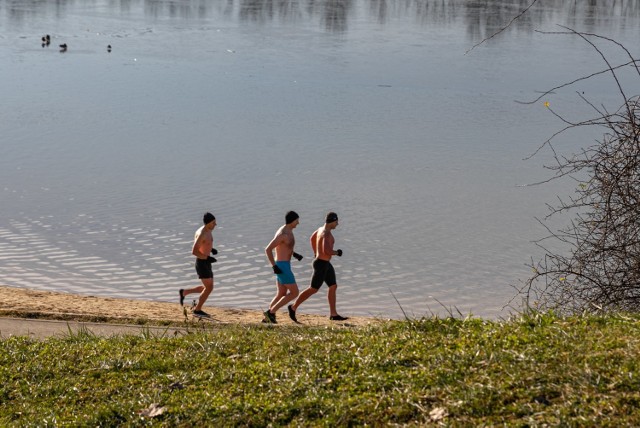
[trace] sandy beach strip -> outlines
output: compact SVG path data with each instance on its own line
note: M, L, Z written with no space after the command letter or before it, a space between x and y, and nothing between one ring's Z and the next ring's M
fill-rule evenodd
M183 323L202 322L191 316L189 309L181 307L177 301L175 303L105 297L2 286L0 284L0 317L78 321L89 322L120 323L144 325L185 325ZM254 310L218 307L205 305L204 310L210 314L212 318L209 322L221 324L238 324L245 325L260 324L263 317L261 312ZM326 326L330 325L363 326L383 322L379 319L366 317L349 317L348 321L340 322L330 321L328 315L305 314L302 306L297 317L300 322L299 326ZM278 312L278 325L296 325L289 318L285 309Z

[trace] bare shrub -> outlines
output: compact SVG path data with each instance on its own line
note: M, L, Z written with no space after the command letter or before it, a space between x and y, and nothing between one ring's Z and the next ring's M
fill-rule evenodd
M548 235L535 243L544 251L544 257L537 262L531 261L532 275L518 291L528 307L565 313L604 311L640 311L640 95L627 96L619 78L621 72L630 68L640 77L639 63L626 48L614 40L594 34L579 32L563 27L565 31L554 33L580 37L597 51L606 66L602 71L569 82L547 91L531 103L539 102L547 94L601 74L608 74L614 80L621 99L620 107L614 111L596 105L579 93L577 95L595 111L594 118L575 123L565 120L560 114L550 109L566 126L541 145L536 152L551 150L554 164L545 166L554 172L548 182L563 178L576 181L576 194L549 206L550 213L542 224L551 217L570 214L572 218L569 225L558 231L546 227ZM571 128L595 126L604 128L602 138L593 145L567 157L560 155L553 144L554 139ZM603 43L620 51L629 60L619 64L611 64L596 42Z

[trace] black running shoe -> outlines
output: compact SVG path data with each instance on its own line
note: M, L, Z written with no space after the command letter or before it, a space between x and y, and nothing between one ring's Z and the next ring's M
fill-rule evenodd
M277 324L276 317L276 315L268 310L263 313L267 321L274 324Z
M209 314L201 310L195 310L192 312L193 316L200 317L209 318L210 316Z
M179 292L179 301L181 306L185 305L184 304L184 289L180 289Z
M344 317L340 315L336 315L334 316L330 316L330 320L335 321L343 321L348 319L348 317Z
M296 312L297 311L293 310L292 305L288 305L287 307L290 319L295 322L297 323L298 321L296 317Z

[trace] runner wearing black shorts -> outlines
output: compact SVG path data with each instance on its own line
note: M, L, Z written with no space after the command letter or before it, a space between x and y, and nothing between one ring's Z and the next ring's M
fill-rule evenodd
M209 259L201 259L197 258L195 264L195 268L199 279L209 279L213 278L212 263Z
M318 259L313 260L313 272L311 280L310 287L316 290L320 289L323 283L325 283L330 286L337 284L336 276L334 268L329 261Z
M210 316L202 310L203 306L213 289L214 285L213 280L212 263L217 260L209 254L217 255L217 250L213 248L213 231L217 224L215 216L208 212L203 215L203 221L204 225L198 228L194 236L194 242L192 248L192 255L196 256L195 268L202 285L191 288L179 290L179 302L182 307L184 303L185 296L192 293L199 293L199 298L192 312L194 316L203 317Z
M338 314L336 307L337 283L335 271L330 261L333 256L342 256L342 250L333 250L335 240L333 236L332 232L338 225L338 218L337 214L333 212L329 212L326 217L324 226L317 229L312 235L310 239L311 246L315 257L313 263L313 271L310 286L299 295L294 304L288 306L289 316L294 322L298 322L296 316L296 312L299 306L312 295L318 292L323 283L327 283L328 287L328 298L330 313L330 320L335 321L341 321L349 319Z

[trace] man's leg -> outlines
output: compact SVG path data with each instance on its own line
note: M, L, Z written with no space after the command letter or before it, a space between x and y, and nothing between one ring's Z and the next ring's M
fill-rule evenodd
M336 307L337 285L338 284L333 284L335 285L329 286L329 287L327 296L330 310L330 316L334 316L338 315Z
M316 293L321 286L324 280L325 269L323 265L325 262L316 259L313 263L313 271L310 286L301 293L292 305L287 306L290 318L295 322L297 322L296 314L295 313L300 305L311 296Z
M301 293L300 293L298 297L292 306L293 311L297 311L298 307L311 296L316 293L318 292L318 290L314 288L310 287L306 289Z
M182 290L183 297L184 296L185 296L192 293L201 293L204 289L205 287L202 285L198 286L193 288L187 289Z
M202 288L197 305L194 309L196 311L202 310L203 305L212 291L214 286L213 278L201 278L203 286L197 288Z
M335 285L330 286L328 292L328 298L330 310L330 320L335 321L343 321L348 319L348 317L344 317L338 314L337 311L336 306L337 284L333 284Z
M288 305L287 307L290 319L298 324L297 316L296 318L296 312L299 306L311 296L316 293L317 293L318 289L311 287L309 287L302 292L295 301L293 305Z
M270 312L275 314L278 310L288 303L295 299L299 294L299 292L297 284L288 284L282 286L286 293L288 290L288 294L283 295L276 303L272 302L272 306L270 308Z
M281 300L285 296L287 291L285 287L281 284L279 280L276 281L277 291L275 296L272 300L267 310L263 313L265 317L262 322L265 323L265 322L276 323L276 312L278 310L273 308L276 306L277 302Z
M286 287L282 285L278 280L276 283L277 288L277 292L275 296L270 303L269 308L269 309L273 314L276 311L272 309L277 303L280 299L286 295L287 291Z
M330 311L330 320L341 321L348 319L348 318L340 316L337 312L336 306L337 284L334 267L329 263L326 274L325 280L329 286L328 295L327 294Z

